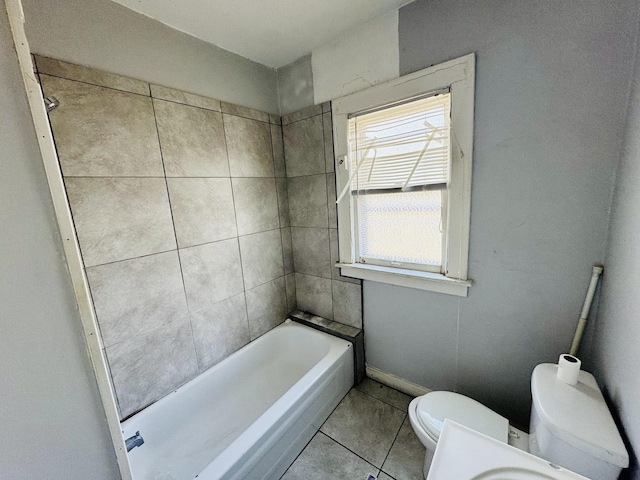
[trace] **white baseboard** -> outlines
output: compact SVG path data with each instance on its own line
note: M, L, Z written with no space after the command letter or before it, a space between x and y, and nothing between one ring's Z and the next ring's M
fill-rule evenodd
M421 396L432 391L425 387L416 384L396 376L382 371L374 367L367 365L366 368L366 376L383 384L414 397Z

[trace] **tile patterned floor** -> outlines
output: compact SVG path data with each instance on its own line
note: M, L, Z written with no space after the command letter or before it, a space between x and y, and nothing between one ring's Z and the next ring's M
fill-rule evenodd
M425 451L423 446L414 434L407 415L407 410L411 397L367 378L358 386L350 390L310 442L283 476L281 480L366 480L369 475L373 475L379 480L422 480L422 467Z

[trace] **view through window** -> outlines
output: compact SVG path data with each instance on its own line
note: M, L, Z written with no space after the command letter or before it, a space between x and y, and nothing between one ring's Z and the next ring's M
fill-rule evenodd
M351 182L350 191L355 197L355 216L358 256L360 262L396 266L409 264L414 268L439 272L443 264L446 227L447 189L450 164L450 92L437 93L354 115L349 118L349 137Z

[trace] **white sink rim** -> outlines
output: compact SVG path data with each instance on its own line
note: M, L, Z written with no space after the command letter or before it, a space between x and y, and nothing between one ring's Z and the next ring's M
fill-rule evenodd
M462 425L447 419L445 423L436 449L427 480L448 480L452 478L460 480L589 480L583 476L560 467L540 458L489 437Z

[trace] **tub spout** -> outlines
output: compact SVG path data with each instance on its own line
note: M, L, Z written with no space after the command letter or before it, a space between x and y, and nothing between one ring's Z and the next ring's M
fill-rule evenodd
M139 431L137 431L135 435L130 437L131 438L126 439L125 444L126 444L127 452L130 452L133 448L138 447L144 444L144 440Z

